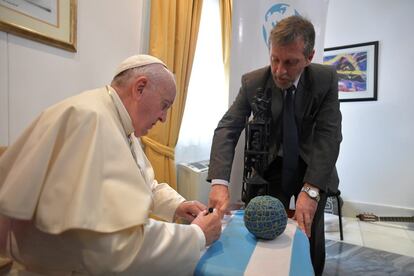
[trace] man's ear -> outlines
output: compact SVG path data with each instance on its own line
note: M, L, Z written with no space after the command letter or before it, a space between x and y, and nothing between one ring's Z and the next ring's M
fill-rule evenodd
M307 58L307 65L309 65L311 63L315 53L315 50L312 50L312 51Z
M139 77L134 81L132 94L133 98L137 99L141 98L142 95L145 87L146 87L148 83L148 79L144 76L140 76L142 77Z

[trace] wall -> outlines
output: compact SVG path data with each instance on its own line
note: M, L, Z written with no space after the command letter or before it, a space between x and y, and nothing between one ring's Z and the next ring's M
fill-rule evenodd
M232 29L232 43L230 52L231 58L229 89L229 103L232 104L239 91L242 75L255 69L260 68L269 64L269 51L266 43L272 27L283 17L291 15L297 12L312 21L315 27L316 34L315 41L315 51L314 60L321 62L323 57L325 26L326 17L329 1L325 0L314 1L290 0L281 1L285 7L278 11L276 7L281 4L273 0L262 0L258 1L236 1L233 6ZM232 171L230 182L230 196L232 201L237 201L241 196L244 166L244 157L245 133L242 132L236 148L236 153L233 160ZM262 38L265 32L266 39Z
M325 46L330 47L378 40L380 44L379 52L378 101L341 103L344 140L342 144L340 156L337 164L341 180L340 186L347 208L364 208L391 207L413 214L414 204L413 158L414 154L414 125L412 121L414 113L410 107L414 101L414 96L411 79L414 39L411 35L414 19L410 16L414 8L414 1L406 0L389 1L385 0L330 0L326 29ZM90 88L101 86L108 83L117 64L124 58L135 53L146 52L147 33L142 31L147 19L149 5L147 0L102 1L96 0L78 1L78 53L72 53L12 35L0 31L0 144L11 144L26 126L46 107L64 98ZM231 103L235 95L230 98Z
M414 21L412 14L414 10L414 1L404 0L391 1L383 0L330 0L325 35L325 48L379 40L378 101L340 103L343 116L343 140L337 166L341 181L340 187L345 204L344 213L349 216L362 212L372 212L382 215L414 215L414 138L413 108L414 96L412 85L412 62L414 58L412 28ZM234 203L240 196L240 177L232 174L231 182L239 185L232 185L231 196ZM237 148L235 160L243 160L244 139L243 134ZM238 90L230 91L229 103L233 102ZM240 168L233 164L233 171L240 172Z
M326 28L325 47L331 47L379 40L378 73L378 101L341 103L341 109L343 116L343 141L340 155L337 165L341 180L340 188L349 208L358 210L363 208L371 210L381 209L385 212L400 214L414 215L414 178L413 174L414 162L414 125L413 121L414 113L412 106L414 99L412 83L412 62L414 58L412 28L414 21L412 14L414 10L414 1L404 0L393 1L381 0L367 0L363 1L353 0L330 0ZM381 206L392 210L384 210Z
M9 109L8 104L8 80L7 67L8 63L7 48L7 34L3 32L0 32L0 145L8 145L8 135L9 131L8 112Z
M73 53L0 31L0 145L7 145L12 143L29 123L46 107L72 95L77 94L85 90L103 86L111 81L116 66L125 58L133 54L147 52L147 35L146 28L149 6L148 0L126 0L122 1L110 0L103 1L97 0L90 0L86 1L78 1L77 53Z

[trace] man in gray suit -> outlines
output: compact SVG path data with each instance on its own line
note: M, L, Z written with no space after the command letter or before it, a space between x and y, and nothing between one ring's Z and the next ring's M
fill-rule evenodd
M245 127L246 119L251 114L257 90L261 87L265 91L271 90L271 131L268 161L262 177L270 183L268 193L278 198L288 208L291 197L295 196L295 217L300 228L306 233L310 240L311 256L316 275L322 275L325 260L324 211L328 191L337 191L339 181L335 165L339 152L340 143L342 139L341 128L341 115L339 107L337 74L332 67L311 63L314 53L315 32L312 23L300 16L292 16L282 20L274 27L269 38L270 46L270 66L250 72L242 76L242 86L234 102L219 123L215 131L211 152L208 180L212 182L208 206L217 208L223 212L227 209L229 202L229 193L228 188L235 148L241 132ZM294 167L295 177L287 184L283 167L287 168L288 152L284 145L289 145L293 140L297 147ZM295 126L294 137L286 138L284 128L287 106L285 99L292 89L292 116Z

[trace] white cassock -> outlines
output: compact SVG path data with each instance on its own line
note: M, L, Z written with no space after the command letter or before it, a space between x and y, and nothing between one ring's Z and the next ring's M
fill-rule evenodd
M205 245L204 233L197 225L185 225L159 221L149 218L150 214L171 222L178 206L185 199L166 184L157 183L151 166L134 135L131 119L117 94L111 86L86 92L63 101L45 110L6 151L0 159L0 212L1 216L0 239L0 252L23 265L26 270L43 274L77 274L172 275L191 275Z

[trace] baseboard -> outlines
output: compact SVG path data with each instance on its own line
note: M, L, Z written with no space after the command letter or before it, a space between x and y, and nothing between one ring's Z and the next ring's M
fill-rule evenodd
M371 213L378 216L414 216L414 209L407 208L396 206L384 205L380 205L369 203L350 201L344 201L342 209L343 216L348 217L354 217L359 214L364 213Z
M344 201L342 208L342 215L345 217L351 217L355 218L358 214L365 213L371 213L378 216L414 216L414 209L388 205L381 205L369 203L352 201ZM244 204L240 200L235 203L230 204L239 207ZM333 214L337 214L336 209L336 205L333 209ZM333 203L336 204L336 202Z

